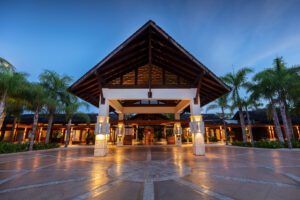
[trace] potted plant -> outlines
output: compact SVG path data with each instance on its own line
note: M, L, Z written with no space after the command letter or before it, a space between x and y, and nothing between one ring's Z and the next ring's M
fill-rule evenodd
M175 137L173 133L173 129L166 129L167 143L168 144L175 144Z

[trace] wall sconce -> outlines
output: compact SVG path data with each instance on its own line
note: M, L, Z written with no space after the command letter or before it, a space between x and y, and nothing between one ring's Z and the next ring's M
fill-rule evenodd
M178 138L181 134L182 136L182 129L180 125L181 124L176 124L174 127L174 134L178 136Z
M110 128L109 117L106 117L100 116L98 122L99 120L98 125L98 129L96 135L100 134L107 135L110 133Z

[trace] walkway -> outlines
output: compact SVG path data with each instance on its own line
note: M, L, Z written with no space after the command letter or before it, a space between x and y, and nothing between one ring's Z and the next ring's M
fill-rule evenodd
M299 199L300 193L300 151L269 150L219 146L209 146L205 157L193 157L191 147L183 147L154 146L150 147L132 147L110 148L109 155L103 158L93 157L93 147L83 147L64 149L0 156L0 199L94 199L125 200L142 199L146 200L161 199L190 199L273 199Z

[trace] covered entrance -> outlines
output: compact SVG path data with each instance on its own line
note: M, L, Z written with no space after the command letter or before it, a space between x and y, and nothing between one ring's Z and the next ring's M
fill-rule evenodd
M105 156L107 153L107 140L113 136L115 138L117 146L130 145L137 143L140 135L139 128L143 127L142 138L144 144L154 144L156 139L154 126L164 126L172 130L175 144L181 145L182 126L181 115L188 107L190 117L189 128L192 135L193 145L193 150L195 155L204 155L205 151L204 144L204 126L201 114L201 106L206 104L227 93L230 89L215 75L205 66L189 53L164 31L152 21L149 21L105 58L90 70L70 87L69 91L84 100L98 107L99 111L95 131L96 135L95 152L95 156ZM132 121L125 118L129 115L136 116L140 114L146 115L161 114L174 116L169 124L164 124L166 120L148 119L132 119ZM118 114L118 119L109 119L109 113L114 112ZM167 134L164 129L165 138L167 141Z

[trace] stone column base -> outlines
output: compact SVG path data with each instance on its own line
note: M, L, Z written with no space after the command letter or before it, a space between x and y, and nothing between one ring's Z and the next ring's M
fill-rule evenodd
M190 128L191 132L193 135L193 151L194 155L205 155L205 150L204 135L205 131L204 130L204 124L202 120L202 116L200 115L195 115L191 116Z
M194 155L205 155L205 147L203 134L199 133L195 133L197 134L194 134L193 151Z
M178 138L175 134L175 143L177 146L181 146L182 145L182 141L181 134Z
M123 140L121 139L119 140L118 138L116 146L123 146Z
M102 156L102 157L107 155L108 151L107 145L106 138L104 134L98 134L100 135L96 135L95 144L94 152L94 156Z

